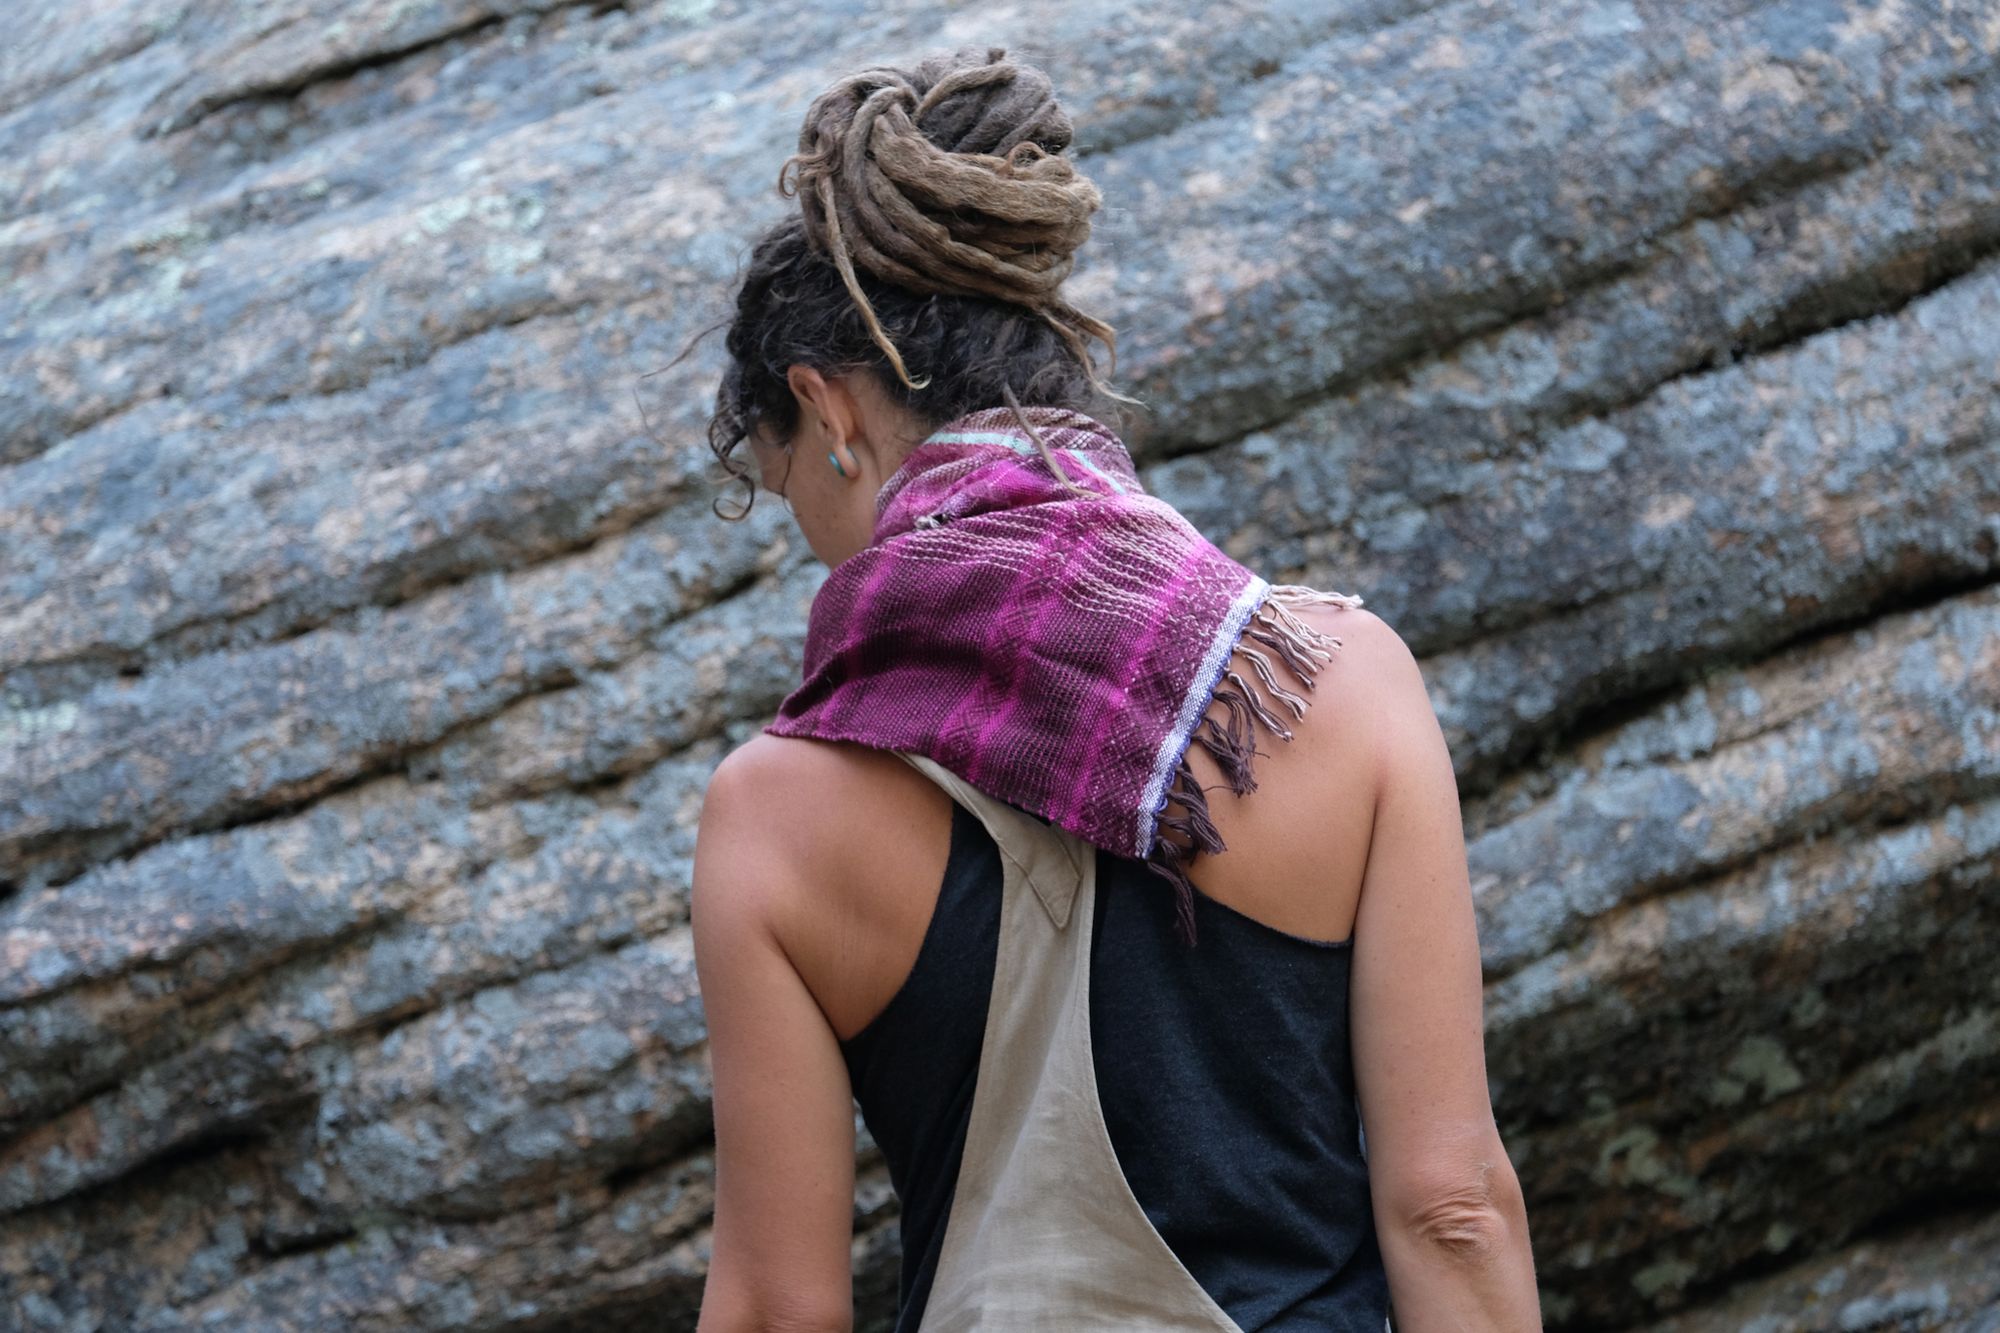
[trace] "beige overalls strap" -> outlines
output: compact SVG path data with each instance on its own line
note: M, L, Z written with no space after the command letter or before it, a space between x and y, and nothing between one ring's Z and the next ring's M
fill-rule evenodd
M1189 1273L1147 1218L1118 1164L1097 1097L1089 1025L1089 968L1096 882L1096 850L1075 836L989 797L924 755L902 755L984 823L1000 850L1004 873L996 964L964 1154L920 1333L1033 1330L1242 1331Z

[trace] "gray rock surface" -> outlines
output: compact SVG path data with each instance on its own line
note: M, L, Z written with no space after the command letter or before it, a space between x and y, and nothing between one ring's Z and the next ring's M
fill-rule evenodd
M960 44L1004 44L1052 71L1107 203L1073 288L1120 329L1119 376L1152 410L1129 437L1151 487L1267 576L1360 593L1417 648L1459 765L1488 984L1488 1053L1497 1114L1527 1191L1550 1329L2000 1329L2000 513L2000 11L1988 0L1379 0L1114 6L488 0L30 0L0 55L0 1326L31 1330L692 1328L712 1203L703 1027L686 926L687 871L705 778L793 680L817 569L776 504L722 524L700 424L719 348L652 375L718 316L751 236L790 206L771 187L810 96L854 66ZM854 1255L863 1327L894 1304L894 1198L865 1136Z

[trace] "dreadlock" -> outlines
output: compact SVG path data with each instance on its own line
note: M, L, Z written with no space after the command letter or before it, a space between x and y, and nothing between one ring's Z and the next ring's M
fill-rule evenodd
M1114 403L1138 403L1113 389L1093 363L1091 339L1104 343L1115 375L1116 345L1112 327L1072 305L1060 291L1102 201L1098 190L1064 155L1074 133L1045 73L994 48L928 56L909 69L878 65L838 80L810 103L795 151L778 172L778 192L799 201L799 212L775 225L754 246L725 341L729 356L708 429L710 445L729 473L755 495L748 468L731 453L760 424L787 436L796 425L798 407L785 378L789 366L800 363L828 373L861 366L874 371L894 400L932 427L979 408L1008 405L1063 484L1077 490L1021 407L1023 401L1072 408L1120 424Z

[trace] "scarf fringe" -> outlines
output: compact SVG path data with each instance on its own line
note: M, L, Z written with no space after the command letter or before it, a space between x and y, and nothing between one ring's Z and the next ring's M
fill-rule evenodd
M1255 746L1257 723L1281 740L1292 741L1294 733L1260 695L1258 690L1232 662L1238 656L1247 661L1256 680L1273 699L1291 710L1294 720L1302 720L1309 700L1279 684L1268 654L1243 642L1250 639L1274 651L1311 694L1317 672L1331 661L1343 640L1313 628L1287 608L1323 604L1358 609L1363 603L1361 596L1321 591L1300 585L1273 585L1245 628L1211 699L1224 706L1221 720L1207 708L1190 736L1190 748L1197 742L1215 759L1227 786L1239 797L1257 790L1251 761L1263 752ZM1196 855L1226 850L1211 818L1206 796L1184 751L1180 758L1146 863L1170 883L1175 891L1177 932L1187 946L1195 944L1194 887L1187 871ZM1170 832L1186 840L1184 845L1166 837Z

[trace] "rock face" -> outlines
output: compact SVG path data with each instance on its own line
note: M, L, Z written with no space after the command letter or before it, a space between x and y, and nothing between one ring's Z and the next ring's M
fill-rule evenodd
M1074 290L1121 329L1120 378L1154 410L1129 437L1151 487L1266 576L1361 593L1419 652L1460 767L1483 944L1495 1110L1526 1189L1551 1330L2000 1328L2000 53L2000 10L1985 0L1429 0L980 6L525 0L38 0L9 9L0 90L0 1324L18 1330L692 1328L712 1203L703 1025L685 921L689 855L705 777L793 680L817 569L776 504L723 524L699 427L719 348L653 377L724 305L750 237L789 206L772 186L810 96L849 68L960 44L1004 44L1052 71L1107 203ZM894 1303L894 1202L872 1157L857 1205L857 1294L864 1328Z

